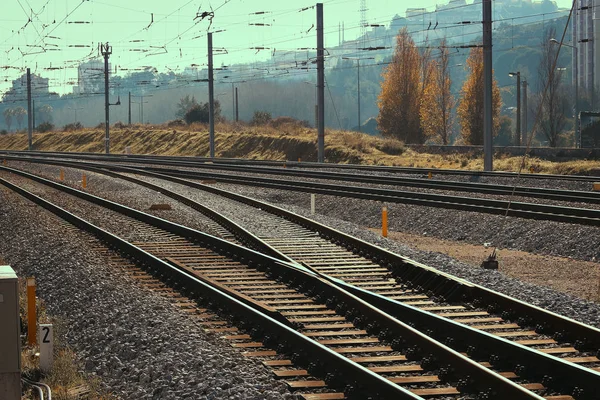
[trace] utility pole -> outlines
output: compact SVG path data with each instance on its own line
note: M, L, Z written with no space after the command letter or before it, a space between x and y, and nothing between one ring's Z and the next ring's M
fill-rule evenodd
M238 89L236 86L235 91L235 121L238 122L239 120L239 111L238 94Z
M232 122L235 118L235 93L234 84L232 81Z
M484 130L483 134L484 152L484 171L493 171L493 135L492 131L493 127L492 114L492 13L491 0L482 0L483 18L483 58L484 80Z
M343 59L350 60L356 60L357 62L357 92L358 114L358 131L361 132L361 103L360 98L361 94L360 89L360 64L361 58L347 57L342 57ZM362 60L370 60L375 59L372 57L365 57L367 58L362 58Z
M101 49L101 53L104 57L104 64L105 86L105 153L110 155L110 145L109 118L110 120L109 111L109 76L108 63L109 57L112 52L112 47L108 43L104 44L100 44Z
M323 25L323 3L316 3L317 13L317 76L318 98L318 162L323 164L324 160L324 106L324 90L325 86L324 75L324 48Z
M527 135L528 128L527 117L528 112L527 103L527 86L528 84L526 80L523 81L522 106L523 112L522 111L523 116L522 121L522 126L521 130L522 134L522 141L525 146L527 146L528 142Z
M144 96L143 94L139 97L141 98L140 103L141 108L140 117L141 121L140 121L142 125L144 124L143 111L144 100Z
M35 125L36 127L35 120L35 101L33 98L32 103L32 130L35 130Z
M27 100L28 106L27 104L28 110L28 148L31 152L32 148L32 114L31 110L32 106L31 89L31 77L30 68L27 68Z
M520 71L515 72L510 72L509 75L510 77L516 76L517 80L517 89L516 93L517 99L516 126L516 134L515 141L516 146L521 146L521 104L520 75Z
M358 113L358 131L361 132L361 110L360 105L361 107L360 98L360 59L357 59L357 93Z
M214 107L213 66L213 57L212 32L209 32L207 36L208 36L208 81L209 87L209 144L210 158L214 158Z
M129 95L128 106L128 125L131 125L131 92L129 92L128 95Z

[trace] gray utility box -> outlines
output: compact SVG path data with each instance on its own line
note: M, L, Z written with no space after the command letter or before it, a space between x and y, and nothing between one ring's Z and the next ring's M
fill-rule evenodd
M5 400L20 400L21 398L20 332L18 281L16 274L10 266L0 266L0 399Z

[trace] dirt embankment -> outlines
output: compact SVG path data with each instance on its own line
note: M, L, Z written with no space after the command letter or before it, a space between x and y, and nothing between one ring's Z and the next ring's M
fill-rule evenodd
M471 153L461 154L432 154L408 149L398 140L371 136L362 133L334 130L325 130L325 158L326 162L450 169L483 170L483 160L480 154ZM251 126L239 124L218 123L215 130L216 157L301 161L317 161L317 131L294 123L275 126ZM163 126L140 125L111 127L110 140L112 153L124 153L127 147L134 154L198 156L209 156L208 127L202 123L189 126ZM47 151L104 152L104 129L100 127L70 132L54 132L34 134L33 149ZM527 156L524 163L526 172L561 174L597 175L600 170L600 160L571 159L560 161L549 161ZM494 169L500 171L517 171L523 162L522 156L511 156L504 154L495 154ZM27 134L9 134L0 136L0 149L23 150L27 148Z
M223 126L217 125L215 137L216 156L222 157L282 160L293 160L316 161L317 156L316 140L317 136L316 130L293 126L288 128ZM110 136L111 152L116 153L125 153L127 146L133 154L184 155L193 156L209 156L208 131L202 126L187 128L172 128L145 126L132 126L134 127L111 128ZM344 163L393 164L397 154L402 153L404 149L401 142L389 139L377 138L363 134L338 131L327 131L325 153L326 161ZM36 151L104 152L104 130L100 128L83 130L72 132L54 132L33 134L33 146ZM15 150L27 150L27 134L8 134L0 137L0 149Z

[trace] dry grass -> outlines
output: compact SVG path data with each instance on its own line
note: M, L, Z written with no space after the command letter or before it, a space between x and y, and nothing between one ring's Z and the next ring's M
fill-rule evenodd
M316 149L317 133L315 129L304 127L301 123L283 120L274 125L252 126L242 123L216 123L216 156L221 157L259 159L316 161L317 155ZM472 154L452 154L446 155L419 153L405 148L400 141L340 130L326 130L325 158L328 162L432 168L482 170L483 158ZM124 153L128 146L133 154L209 156L207 124L196 123L191 125L138 125L111 127L111 149L113 153ZM100 128L87 128L71 132L54 132L34 135L34 148L39 150L58 151L104 152L104 130ZM600 161L583 160L556 162L527 157L525 167L526 172L532 167L538 173L581 174L600 173ZM0 149L23 150L27 148L27 136L22 134L13 134L0 137ZM498 156L493 168L504 171L517 171L522 161L521 157Z

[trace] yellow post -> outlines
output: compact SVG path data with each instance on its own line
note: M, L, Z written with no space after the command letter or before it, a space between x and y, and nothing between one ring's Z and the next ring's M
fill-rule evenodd
M87 186L87 178L85 174L82 174L82 187L85 189Z
M299 156L298 161L299 162L301 162L301 158Z
M64 171L61 167L60 172L60 181L64 181Z
M387 208L385 205L382 209L382 235L383 237L387 237L388 235L388 223L387 212Z
M432 173L431 170L428 174L428 179L432 179Z
M28 344L32 346L36 344L37 336L37 326L36 303L36 286L34 277L28 277L27 280L27 300L28 332Z

